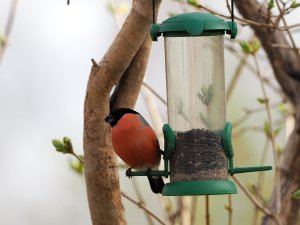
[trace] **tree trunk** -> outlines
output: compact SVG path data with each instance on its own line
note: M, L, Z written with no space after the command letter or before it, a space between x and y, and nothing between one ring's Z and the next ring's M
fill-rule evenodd
M279 165L281 180L281 184L274 184L281 186L281 205L282 205L279 217L283 225L299 225L299 216L300 202L291 198L292 193L300 187L300 72L299 53L286 49L274 48L271 44L277 44L281 46L289 46L287 39L286 41L285 31L265 27L261 26L251 25L256 35L260 40L267 54L274 71L275 76L279 83L283 91L295 107L295 127L289 139ZM235 0L236 6L245 19L253 20L259 23L263 23L271 25L268 14L267 8L259 3L255 0L242 0L244 1ZM275 223L271 217L265 216L262 222L262 225L274 225ZM276 205L275 197L275 192L274 190L270 203L270 207L275 211Z
M152 20L152 1L146 0L134 0L131 11L119 33L103 58L98 64L94 60L89 79L86 94L84 109L84 148L85 174L88 198L91 216L93 225L121 225L126 224L122 202L119 181L117 159L111 144L111 132L110 128L104 121L105 116L109 113L110 103L110 94L114 85L117 85L111 103L111 107L134 107L143 79L150 51L151 41L149 37L149 31ZM161 0L156 0L156 11L160 4Z

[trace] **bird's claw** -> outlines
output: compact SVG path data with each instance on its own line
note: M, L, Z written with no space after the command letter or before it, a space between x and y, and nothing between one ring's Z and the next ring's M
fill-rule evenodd
M152 177L150 173L151 173L152 169L149 167L146 171L147 178L148 177Z
M131 174L132 167L131 167L125 171L127 172L125 173L126 177L130 178L128 179L132 178L132 172Z

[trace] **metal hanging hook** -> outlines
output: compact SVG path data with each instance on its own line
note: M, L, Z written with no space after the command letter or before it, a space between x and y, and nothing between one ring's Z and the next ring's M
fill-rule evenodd
M152 12L153 20L153 24L155 24L155 0L152 0Z
M233 0L231 0L231 19L233 23L234 21L234 4Z

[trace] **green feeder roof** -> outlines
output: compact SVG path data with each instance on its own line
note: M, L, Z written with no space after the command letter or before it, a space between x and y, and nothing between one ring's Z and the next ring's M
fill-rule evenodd
M237 26L235 22L229 21L225 21L221 18L207 13L195 12L193 13L187 13L174 16L164 21L160 24L152 24L150 33L153 41L157 41L157 37L161 36L162 33L166 37L173 37L196 36L212 36L219 35L230 34L231 38L234 39L237 33Z

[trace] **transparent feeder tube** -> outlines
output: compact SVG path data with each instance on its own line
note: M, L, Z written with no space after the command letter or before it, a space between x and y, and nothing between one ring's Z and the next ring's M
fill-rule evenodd
M224 60L223 35L217 36L181 37L165 37L165 57L167 80L168 116L168 121L171 127L176 131L188 131L194 129L199 129L203 128L207 130L215 131L223 129L224 124L226 120L225 95L224 72Z

